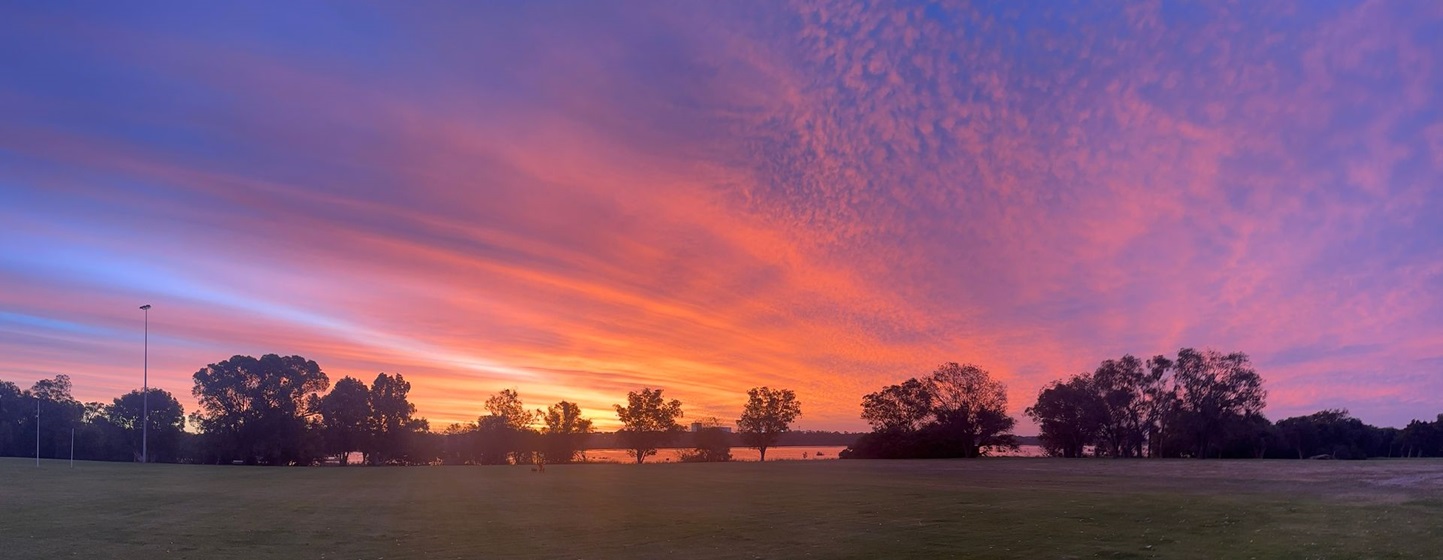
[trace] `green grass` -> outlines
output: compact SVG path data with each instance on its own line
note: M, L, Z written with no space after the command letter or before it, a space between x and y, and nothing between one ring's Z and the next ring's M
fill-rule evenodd
M524 467L288 468L158 465L45 462L40 469L25 459L0 459L0 557L11 558L621 558L1436 558L1443 553L1443 460L1378 460L1365 462L1052 460L1020 458L946 461L843 461L766 463L550 466L543 475Z

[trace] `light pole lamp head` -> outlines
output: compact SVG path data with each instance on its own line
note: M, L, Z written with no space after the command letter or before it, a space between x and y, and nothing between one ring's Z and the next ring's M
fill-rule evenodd
M152 306L148 304L142 306L141 305L139 309L144 310L149 310Z

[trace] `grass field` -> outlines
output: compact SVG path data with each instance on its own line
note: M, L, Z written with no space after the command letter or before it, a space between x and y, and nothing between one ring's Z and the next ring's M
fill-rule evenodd
M1378 460L1363 462L1054 460L1023 458L945 461L845 461L764 463L552 466L542 475L523 467L287 468L157 465L45 462L40 469L25 459L0 459L0 558L756 558L1438 558L1443 555L1443 460Z

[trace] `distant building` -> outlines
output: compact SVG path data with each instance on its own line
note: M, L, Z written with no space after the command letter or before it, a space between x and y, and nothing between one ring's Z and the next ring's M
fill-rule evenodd
M698 432L704 429L712 428L713 429L718 429L726 433L732 433L733 431L732 427L725 425L714 419L707 421L695 422L691 423L690 432Z

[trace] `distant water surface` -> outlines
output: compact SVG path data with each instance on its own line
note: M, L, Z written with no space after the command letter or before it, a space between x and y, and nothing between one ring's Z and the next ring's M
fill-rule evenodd
M835 460L846 446L787 446L768 449L767 460ZM626 449L591 449L584 452L586 461L596 463L630 463L635 461ZM988 456L1009 457L1041 457L1046 455L1038 445L1023 445L1016 451L991 451ZM646 462L679 462L679 452L690 450L686 448L668 448L659 450L657 455L648 457ZM735 447L730 450L734 461L759 461L759 454L756 449ZM363 454L354 451L348 459L352 465L363 465Z
M846 446L789 446L768 448L766 460L834 460ZM584 452L586 460L590 462L603 462L622 463L635 462L626 449L591 449ZM646 458L646 462L676 462L680 460L678 453L690 449L682 448L659 449L657 454ZM751 448L733 447L731 451L732 459L738 461L759 461L759 452Z
M840 452L847 448L844 446L789 446L769 448L767 454L767 460L833 460L838 458ZM587 462L601 462L622 463L635 462L626 449L592 449L584 452ZM1021 445L1017 451L990 451L988 456L1005 457L1041 457L1045 455L1041 447L1034 445ZM646 458L646 462L675 462L680 460L678 453L689 449L683 448L659 449L657 454ZM757 450L750 448L735 447L730 450L734 461L756 461L760 458Z

